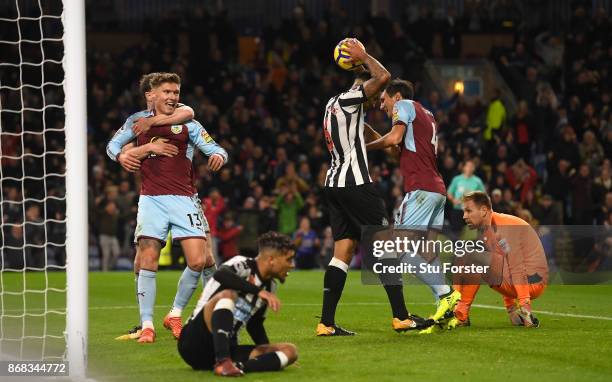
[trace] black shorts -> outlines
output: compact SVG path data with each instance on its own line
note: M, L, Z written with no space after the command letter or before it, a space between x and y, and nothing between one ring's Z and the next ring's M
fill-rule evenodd
M326 187L324 190L329 207L331 227L334 240L349 239L360 240L362 226L387 226L389 223L389 217L386 210L384 200L376 188L372 183L362 185L349 187Z
M215 357L214 344L212 334L207 328L203 318L203 308L198 314L183 327L178 343L178 351L184 361L194 369L199 370L212 370L216 362ZM256 347L253 345L234 345L230 347L231 357L234 362L246 362L249 358L250 353Z

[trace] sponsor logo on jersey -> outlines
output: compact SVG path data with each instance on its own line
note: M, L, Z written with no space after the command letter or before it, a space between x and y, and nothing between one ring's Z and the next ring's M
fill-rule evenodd
M202 130L201 135L202 139L206 142L204 143L209 143L213 141L213 138L208 134L206 130Z
M392 117L392 123L394 124L399 121L399 114L396 106L394 106Z
M171 132L175 134L180 134L182 132L183 128L183 126L181 125L172 125L171 128Z

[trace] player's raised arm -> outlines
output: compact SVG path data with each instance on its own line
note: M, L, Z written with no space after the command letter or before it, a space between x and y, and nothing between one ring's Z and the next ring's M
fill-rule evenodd
M190 139L198 148L202 152L209 157L208 165L211 171L217 171L228 161L228 155L225 149L218 145L198 121L192 120L186 124L189 134Z
M178 124L183 124L193 119L195 115L194 110L189 106L181 104L179 107L177 107L171 115L167 115L161 114L145 118L144 117L136 120L132 127L135 134L137 136L149 130L153 126L158 126Z
M362 61L370 73L372 77L363 84L363 88L366 99L378 93L386 84L390 80L391 76L388 70L377 60L366 52L365 48L361 42L356 39L347 39L346 44L346 51L354 61Z

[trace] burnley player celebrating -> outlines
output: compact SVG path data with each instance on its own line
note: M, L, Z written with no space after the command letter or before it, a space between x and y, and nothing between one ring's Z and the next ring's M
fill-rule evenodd
M185 303L177 304L184 306L197 286L200 273L204 265L204 255L206 246L205 223L199 200L194 196L196 192L192 180L192 160L195 146L209 157L208 167L213 171L217 171L227 162L227 152L215 143L203 127L195 119L184 124L168 126L154 126L136 137L137 149L148 151L149 143L161 140L178 148L178 154L174 156L157 155L149 152L141 165L142 182L135 235L137 240L140 260L140 270L138 278L138 291L142 329L139 343L154 342L153 310L156 293L156 274L161 247L170 231L174 240L180 240L187 263L192 287L179 289L176 297ZM180 77L172 73L159 73L150 79L153 98L155 115L171 115L177 107L180 93ZM111 142L108 147L122 146L133 139L135 135L132 129L123 127ZM165 320L165 326L171 327L174 335L178 337L182 326L180 314L175 307ZM142 153L137 152L135 156L140 157Z
M157 77L160 73L149 73L142 76L139 85L141 93L145 100L147 108L129 116L120 130L115 134L122 137L126 129L131 129L136 136L147 131L153 126L173 125L186 123L194 118L193 108L179 103L171 115L160 114L153 116L154 100L150 82L151 79ZM161 139L143 146L135 147L135 138L122 147L115 139L111 139L107 147L107 155L114 161L118 161L127 172L138 172L142 161L151 152L157 155L175 156L178 152L178 147L167 143L165 139ZM179 281L177 295L174 301L173 308L182 310L186 305L188 301L181 297L188 291L193 289L193 271L186 267ZM205 257L205 263L202 273L203 285L208 281L215 269L213 257L209 250ZM135 285L135 295L138 303L138 279L140 267L140 258L137 246L134 261ZM139 338L143 329L140 324L117 338L122 340ZM178 338L178 330L180 322L168 315L167 323L170 328L174 327ZM137 239L133 242L137 245Z
M297 360L297 347L290 343L270 344L263 324L267 307L276 312L280 307L280 302L274 293L276 287L275 278L283 282L294 265L295 248L290 238L275 232L268 232L260 237L258 241L259 254L253 259L242 256L236 256L223 264L215 273L212 280L208 282L194 311L182 332L178 344L179 354L195 370L214 370L215 374L222 376L241 376L244 372L269 371L281 370ZM256 345L238 345L238 332L244 325Z
M401 144L400 168L403 176L405 196L395 221L396 234L404 235L417 240L425 233L428 239L434 239L437 234L436 230L441 230L444 222L444 208L446 200L446 188L436 165L437 145L437 128L433 115L419 103L413 100L414 90L410 82L394 78L381 94L381 108L392 120L392 130L384 136L366 145L368 150L381 149ZM422 273L415 274L431 288L438 301L438 308L431 318L435 321L452 316L452 310L462 295L447 285L442 272ZM427 261L440 269L440 258L434 253L405 253L400 260L414 265L417 270L423 262Z

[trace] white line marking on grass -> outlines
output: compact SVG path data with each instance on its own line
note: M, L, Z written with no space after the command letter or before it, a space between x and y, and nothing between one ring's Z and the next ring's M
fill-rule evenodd
M533 313L555 316L573 318L612 321L612 317L595 315L587 315L539 310L533 310ZM121 305L119 306L90 306L88 310L120 310L125 309L136 310L136 305ZM388 302L353 302L343 303L341 302L342 305L355 306L365 306L388 305ZM495 310L505 310L505 307L481 304L472 304L473 307ZM302 307L311 306L321 306L321 303L285 303L284 306L291 306ZM432 303L418 302L409 302L408 305L433 305ZM156 305L155 308L164 309L169 307L165 305ZM23 312L23 310L7 310L4 312ZM28 310L28 313L38 312L42 312L42 310Z

